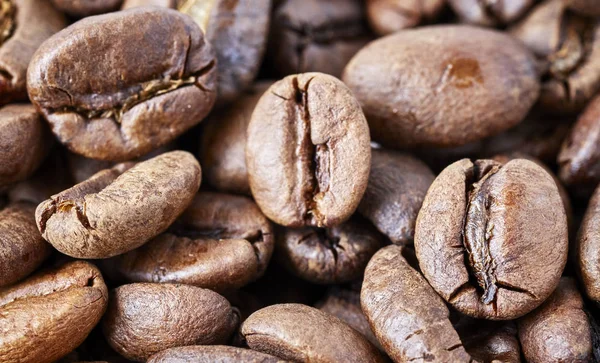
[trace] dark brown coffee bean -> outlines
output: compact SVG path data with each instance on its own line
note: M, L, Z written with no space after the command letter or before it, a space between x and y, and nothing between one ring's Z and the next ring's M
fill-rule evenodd
M473 163L466 158L447 167L434 181L427 194L417 220L415 236L415 246L421 269L432 287L457 310L471 317L495 320L505 320L517 318L533 310L543 302L557 286L567 258L568 240L567 220L562 201L555 182L543 168L533 162L522 159L513 160L504 165L490 160L479 160Z
M424 22L429 22L437 17L445 5L445 0L367 0L366 2L368 19L372 29L380 35L386 35L407 28L414 27Z
M583 307L583 299L577 290L575 281L571 278L566 277L561 279L559 286L543 305L518 321L519 335L524 355L528 362L534 363L541 362L590 362L592 355L591 328L585 311Z
M52 362L66 355L83 342L92 329L99 321L106 309L108 298L108 292L101 275L95 266L83 261L74 261L54 270L44 271L12 287L0 289L0 330L2 338L0 340L0 362L28 362L37 363Z
M600 17L600 7L597 0L563 0L564 4L565 2L570 9L581 14L582 15L590 17Z
M80 18L109 12L117 10L121 4L123 0L51 0L52 4L59 10L73 17Z
M218 193L200 192L194 199L191 204L167 231L137 249L116 257L109 264L110 268L130 282L161 282L184 283L219 291L225 291L241 287L263 275L271 257L274 245L274 237L270 223L257 207L249 198Z
M372 42L361 50L349 63L344 72L343 79L359 101L368 119L373 139L385 146L393 148L458 146L496 134L521 122L538 97L539 85L533 57L521 43L500 32L467 26L447 26L425 27L414 30L405 30Z
M281 304L267 307L254 313L242 324L241 332L250 348L259 351L270 354L286 360L304 362L384 362L384 358L374 346L370 343L358 332L337 318L314 308L299 304Z
M399 245L412 243L414 236L414 230L417 216L426 193L435 177L429 168L421 161L407 154L398 153L391 151L372 149L371 169L367 189L358 208L358 212L368 219L395 244Z
M463 22L486 26L496 26L508 24L522 17L530 7L534 4L535 0L504 0L500 1L494 0L448 0L448 2Z
M173 10L153 8L137 8L83 19L50 38L35 53L28 70L28 90L30 98L50 123L56 136L72 151L90 158L115 161L135 158L167 143L203 119L213 106L216 96L216 62L214 53L197 24L192 19Z
M186 285L146 283L138 283L120 286L112 292L108 309L102 323L105 336L112 348L128 359L136 361L145 361L152 355L169 348L190 345L209 345L225 343L239 323L239 316L224 297L210 290Z
M403 255L406 251L405 247L391 245L382 249L375 254L367 266L361 292L361 305L374 333L389 356L396 362L421 361L428 362L470 362L470 358L464 349L458 335L450 323L448 309L442 300L428 284L418 271L411 267Z
M516 324L512 321L500 322L496 322L474 319L463 316L455 326L455 327L468 354L478 362L506 362L517 363L521 362L521 351Z
M212 363L216 362L221 363L236 363L240 362L249 363L272 363L285 362L278 358L270 355L247 349L228 346L222 346L215 345L211 346L192 346L172 348L163 351L152 356L147 363L183 363L187 362L192 363Z
M600 303L600 188L597 188L590 200L583 220L578 233L576 245L576 259L578 271L585 292L588 297L593 300Z
M191 202L199 187L201 178L200 166L191 154L181 151L173 151L135 165L131 163L119 164L111 169L103 170L84 182L53 196L39 205L36 211L37 225L43 237L62 253L78 258L108 258L135 249L167 229L172 222L180 215Z
M297 227L306 225L322 227L337 225L348 219L358 206L368 183L371 154L368 125L359 105L346 86L334 77L319 73L307 73L287 77L271 86L260 99L253 113L247 132L246 158L251 190L258 205L268 218L284 226Z
M30 203L11 203L7 207L0 211L0 286L4 286L12 284L22 279L34 271L49 255L52 249L49 244L44 241L39 232L35 223L35 205Z

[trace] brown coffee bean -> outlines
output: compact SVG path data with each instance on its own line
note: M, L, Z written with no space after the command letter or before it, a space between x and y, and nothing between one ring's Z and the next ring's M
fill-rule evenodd
M582 15L590 17L590 16L595 17L600 17L600 6L598 6L597 0L563 0L564 4L565 2L570 9L581 14Z
M445 0L367 0L366 2L368 19L372 29L379 35L385 35L408 28L414 27L424 22L429 22L437 17L445 5Z
M181 151L173 151L135 165L131 163L119 164L111 169L103 170L84 182L53 196L39 205L36 211L37 225L43 237L62 253L78 258L108 258L135 249L167 229L172 222L182 213L192 200L200 185L201 173L199 164L191 154Z
M72 151L90 158L115 161L135 158L167 143L203 119L213 106L216 95L216 62L212 48L206 41L202 32L192 19L173 10L153 8L139 8L83 19L47 40L37 51L28 70L28 90L30 98L50 123L57 138ZM83 73L90 77L80 77Z
M512 321L500 322L494 322L486 320L478 320L462 316L455 327L468 354L478 362L506 362L517 363L521 362L521 351L516 324Z
M486 26L496 26L505 25L514 21L522 17L528 10L534 4L535 0L505 0L501 1L491 0L448 0L449 4L463 22Z
M600 188L597 188L590 200L583 220L581 224L577 238L576 247L576 259L578 272L585 292L588 297L596 302L600 302Z
M391 245L382 249L375 254L367 266L361 292L361 306L374 333L389 356L396 362L418 361L455 362L470 362L470 358L464 349L458 335L450 323L448 309L442 300L428 284L418 271L411 267L403 255L408 252L405 247Z
M537 309L518 321L519 336L523 350L524 355L528 362L534 363L541 362L591 362L592 351L591 332L589 321L583 306L583 299L577 290L575 280L564 276L555 292Z
M228 346L223 346L214 345L210 346L192 346L172 348L163 351L152 356L147 363L168 363L181 362L212 363L216 362L223 363L236 363L240 362L249 363L270 363L285 362L278 358L270 355L246 349Z
M377 349L358 332L337 318L314 308L299 304L281 304L267 307L254 313L242 324L241 333L251 349L273 355L286 360L306 362L384 362L384 359Z
M334 77L319 73L307 73L287 77L271 86L260 99L253 113L247 133L246 159L251 190L258 205L268 218L284 226L297 227L308 225L322 227L337 225L348 219L357 207L367 187L371 155L368 125L359 105L345 85Z
M0 342L0 362L28 362L37 363L52 362L66 355L84 341L92 329L99 321L106 308L108 300L107 289L100 273L95 266L83 261L74 261L66 264L58 269L41 272L20 283L8 288L0 289L0 331L2 335Z
M367 189L358 208L358 212L368 219L395 244L399 245L412 243L414 236L414 230L417 216L427 191L435 177L429 168L421 161L409 155L391 151L372 149L371 169Z
M80 18L109 12L117 10L121 4L123 0L51 0L51 1L55 8L73 17Z
M225 343L239 323L239 316L224 297L210 290L186 285L142 283L120 286L112 292L108 309L102 323L105 336L112 348L128 359L136 361L145 361L154 354L169 348L190 345L209 345Z
M272 255L274 244L274 237L270 223L257 207L249 198L219 193L201 192L194 199L191 204L167 231L137 249L116 257L109 264L109 268L129 281L140 282L169 282L189 284L217 291L225 291L241 287L263 275Z

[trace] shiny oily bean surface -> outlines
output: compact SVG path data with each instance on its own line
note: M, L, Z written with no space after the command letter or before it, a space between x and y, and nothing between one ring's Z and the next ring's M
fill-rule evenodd
M529 160L519 159L513 160L504 165L491 160L479 160L473 163L466 158L447 167L434 181L427 194L417 220L415 236L415 248L423 274L437 293L459 311L471 317L495 320L508 320L522 316L539 306L557 286L567 258L568 236L566 215L555 181L542 167Z
M106 286L98 269L87 262L75 261L53 270L42 271L22 282L7 288L0 289L0 332L3 336L0 340L0 362L44 363L54 361L64 356L81 344L105 312L108 301L108 294Z
M307 73L285 77L270 87L260 99L253 113L247 132L246 159L251 190L256 202L267 217L279 224L290 227L311 226L325 227L339 224L348 219L357 207L367 186L371 157L370 141L368 125L359 105L348 88L336 78L320 73Z
M368 120L373 139L386 147L394 148L458 146L496 134L521 122L537 99L539 87L533 56L521 43L503 33L464 25L422 27L414 30L404 30L369 43L350 61L344 72L343 79L360 103Z
M28 91L30 99L48 120L56 137L72 151L90 158L117 161L131 159L142 155L169 142L203 119L211 109L216 97L216 63L214 52L196 23L190 18L174 10L154 8L138 8L83 19L53 36L40 47L34 56L28 70ZM91 77L80 77L81 73Z
M600 188L597 188L591 198L589 203L577 237L576 254L576 259L578 272L582 285L587 296L591 299L600 303Z
M372 29L379 35L385 35L408 28L411 28L425 22L429 22L435 19L443 9L445 4L445 0L366 0L366 8L368 19Z
M279 304L264 308L254 313L242 324L241 333L251 349L270 354L286 360L298 362L386 362L379 351L358 332L337 318L314 308L300 304Z
M210 290L187 285L144 283L121 285L112 292L109 306L102 323L104 334L112 348L129 360L138 361L146 361L154 354L169 348L191 345L212 345L225 343L239 323L239 316L224 297Z
M78 258L108 258L135 249L167 229L191 202L199 187L201 178L201 172L199 164L191 154L181 151L173 151L137 164L124 163L98 173L86 181L62 192L41 203L36 209L36 219L38 227L43 237L62 253Z
M152 356L147 363L174 363L178 362L215 363L236 363L240 362L249 363L278 363L284 361L276 357L263 353L248 349L229 346L210 345L212 346L192 346L172 348L163 351Z
M521 362L521 348L516 325L514 321L496 322L469 318L465 316L461 316L457 324L454 325L462 341L467 352L478 362L506 362L517 363Z
M117 10L121 4L123 0L51 0L51 1L55 8L73 17L80 18L98 14L100 14Z
M491 0L448 0L451 7L463 22L479 25L488 26L496 26L505 25L521 18L531 7L535 2L535 0L505 0L501 1Z

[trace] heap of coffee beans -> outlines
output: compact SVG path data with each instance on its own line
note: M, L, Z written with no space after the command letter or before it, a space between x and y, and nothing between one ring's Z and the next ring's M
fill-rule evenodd
M325 362L600 362L600 0L0 0L0 363L151 362Z

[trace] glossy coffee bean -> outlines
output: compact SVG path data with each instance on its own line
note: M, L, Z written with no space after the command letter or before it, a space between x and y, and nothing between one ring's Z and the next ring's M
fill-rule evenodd
M72 151L90 158L115 161L132 159L166 144L203 119L213 106L216 96L216 63L214 52L198 26L192 19L173 10L153 8L140 8L83 19L50 38L36 51L28 70L28 90L30 99L50 123L56 137ZM86 73L91 78L79 76Z
M251 363L279 363L284 361L276 357L252 350L228 346L210 345L212 346L192 346L172 348L163 351L152 356L147 362L150 363L172 363L177 362L182 363L186 362L207 363L212 363L216 362L223 363L236 363L240 362Z
M226 299L213 291L186 285L141 283L120 286L112 292L108 309L103 321L103 331L111 347L128 359L135 361L145 361L154 354L169 348L190 345L212 345L225 343L237 326L240 318Z
M358 332L337 318L314 308L299 304L281 304L267 307L254 313L242 324L241 333L251 349L274 355L284 360L308 362L384 362L384 359L377 349Z
M491 0L448 0L449 4L462 21L468 23L486 26L494 26L505 25L521 18L530 8L534 4L535 0L505 0L501 1Z
M499 322L494 322L487 320L482 320L474 319L462 316L455 327L468 354L477 362L508 362L517 363L521 362L521 348L516 325L513 321Z
M368 120L373 139L386 147L395 148L460 146L499 133L521 122L537 98L539 87L533 56L521 43L500 32L467 26L451 25L447 26L424 27L414 30L405 30L374 41L359 51L345 69L343 79L359 101Z
M117 10L121 4L123 0L51 0L51 1L55 8L73 17L80 18L109 12Z
M378 251L368 264L361 292L361 305L373 331L388 355L396 362L419 361L460 362L470 362L470 357L465 351L460 340L449 319L449 312L444 302L428 284L421 274L411 266L404 255L411 253L404 247L390 245Z
M290 227L311 226L325 227L339 224L348 219L357 208L367 186L371 155L368 125L358 103L346 86L334 77L319 73L306 73L287 77L271 86L260 99L253 113L247 132L246 159L251 190L256 202L267 217L279 224Z
M53 196L39 205L36 211L36 219L38 227L43 237L62 253L78 258L105 258L114 256L134 249L166 230L173 221L182 213L192 200L200 185L201 173L199 164L191 154L181 151L166 153L136 165L132 163L122 163L110 169L103 170L84 182Z
M444 7L446 0L366 0L366 7L368 19L372 29L379 35L386 35L407 28L411 28L425 22L430 22L436 18Z
M600 302L600 188L597 188L592 196L590 200L583 220L580 227L576 243L576 258L578 273L581 280L582 286L587 296L596 302Z
M43 271L12 287L0 289L0 331L2 335L0 342L0 362L26 362L39 363L52 362L64 356L81 344L103 315L108 301L108 292L101 275L95 266L83 261L74 261L53 270Z
M471 317L498 320L508 320L522 316L539 306L557 286L567 258L568 241L567 220L562 201L555 182L543 168L533 162L522 159L513 160L504 165L490 160L479 160L473 163L466 158L447 167L434 181L428 192L417 220L415 236L415 246L420 266L424 275L438 294L459 311Z

